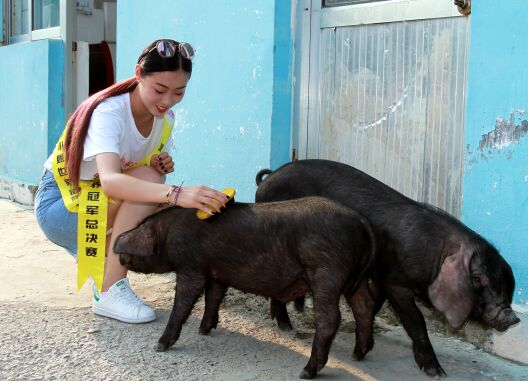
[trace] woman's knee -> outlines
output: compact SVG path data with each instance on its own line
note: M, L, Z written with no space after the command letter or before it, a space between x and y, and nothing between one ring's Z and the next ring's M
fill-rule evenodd
M142 166L125 171L125 174L147 181L155 183L165 183L165 175L160 174L159 172L150 166Z

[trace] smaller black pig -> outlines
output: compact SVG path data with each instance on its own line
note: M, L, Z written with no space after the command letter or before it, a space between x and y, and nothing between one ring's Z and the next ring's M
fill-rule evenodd
M113 250L120 255L120 263L130 270L145 273L160 273L175 271L177 275L177 288L173 309L166 328L158 342L157 351L165 351L177 341L183 325L197 300L205 289L205 310L200 332L206 334L218 323L218 308L228 286L247 292L273 298L285 303L305 294L310 290L313 294L316 330L310 360L299 377L312 379L326 364L331 343L340 322L339 301L341 293L349 300L357 287L367 287L362 277L374 261L375 243L373 232L367 220L354 211L335 202L319 197L311 197L290 201L255 204L234 203L213 220L207 222L197 219L193 209L169 208L147 218L136 228L118 236Z
M266 202L292 199L309 196L323 196L355 209L369 220L376 236L377 253L375 263L369 276L373 280L371 294L360 288L351 299L351 306L358 325L356 331L361 337L354 350L354 357L360 361L373 346L372 325L375 314L387 298L412 340L414 356L419 368L431 376L445 376L444 372L437 359L427 333L424 317L415 304L415 296L438 309L453 327L458 328L470 317L480 320L501 332L520 321L510 307L515 283L511 268L495 248L481 236L445 212L433 206L414 201L365 173L346 164L325 160L300 160L286 164L275 171L263 170L257 176L256 202ZM281 326L288 326L289 321L285 305L272 299L271 311ZM263 174L270 174L263 182Z

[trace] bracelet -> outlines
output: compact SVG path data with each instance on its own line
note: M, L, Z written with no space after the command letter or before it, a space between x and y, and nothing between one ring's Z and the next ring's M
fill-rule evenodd
M175 185L171 185L169 188L168 192L166 194L165 204L170 205L175 205L170 201L170 197L175 190L176 190L176 186Z
M166 195L165 203L168 205L175 206L177 203L178 198L180 193L181 193L182 188L181 186L171 185ZM173 193L175 194L174 199L174 201L171 201L171 197Z

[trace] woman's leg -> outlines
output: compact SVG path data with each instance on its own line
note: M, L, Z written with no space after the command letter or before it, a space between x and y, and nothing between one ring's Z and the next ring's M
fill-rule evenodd
M57 245L62 247L68 251L74 258L77 258L77 213L72 213L67 210L65 206L59 189L51 171L47 170L43 175L39 184L35 199L35 213L37 221L41 229L49 240Z
M119 257L113 251L114 241L120 234L137 226L141 220L156 211L159 205L152 203L141 203L117 200L108 204L108 227L112 228L111 234L107 235L107 257L105 263L105 270L101 294L94 291L92 310L97 315L109 317L122 321L132 323L146 323L156 319L156 312L144 303L131 289L127 276L127 270L119 262ZM164 182L164 177L150 167L143 166L127 171L127 174L147 181L160 183Z
M114 203L109 203L108 208L108 226L112 228L112 232L107 238L107 254L102 289L103 292L107 291L112 285L122 278L126 277L127 271L119 262L119 256L113 252L113 246L116 238L122 233L136 227L140 221L155 212L158 208L158 204L123 201L117 201ZM149 166L142 166L124 172L128 175L148 181L159 183L164 183L165 177Z
M94 296L92 311L96 314L131 323L142 323L154 320L156 315L153 309L144 304L130 288L129 283L126 277L127 271L120 265L118 256L112 250L115 238L123 232L132 229L144 218L156 211L158 204L136 203L116 200L108 205L108 216L107 227L112 229L112 233L107 236L107 259L105 263L105 271L102 290L107 291L100 294L94 290ZM50 170L46 172L40 183L35 202L35 211L38 223L48 238L56 244L65 248L76 257L77 251L77 213L71 213L65 208L60 192ZM127 171L127 174L152 182L164 183L164 177L150 167L141 167Z

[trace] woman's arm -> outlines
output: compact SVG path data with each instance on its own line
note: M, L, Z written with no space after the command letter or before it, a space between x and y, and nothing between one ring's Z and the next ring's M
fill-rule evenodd
M116 199L137 202L165 203L167 193L169 189L169 185L145 181L125 174L121 172L120 157L114 153L102 153L95 156L96 160L97 168L102 187L106 195ZM194 208L209 212L213 209L220 213L220 207L225 205L227 198L223 193L204 186L193 186L189 187L183 187L177 200L177 205L186 208ZM211 200L218 200L219 205Z

